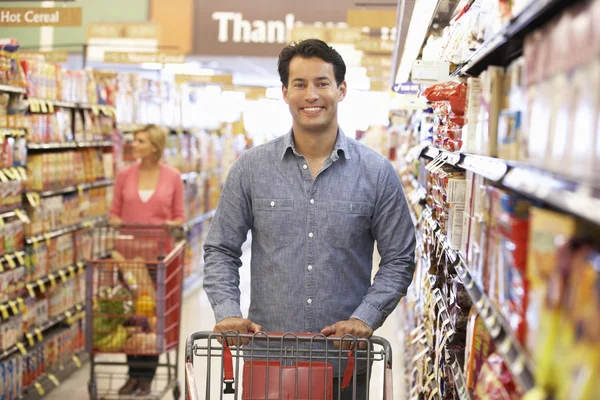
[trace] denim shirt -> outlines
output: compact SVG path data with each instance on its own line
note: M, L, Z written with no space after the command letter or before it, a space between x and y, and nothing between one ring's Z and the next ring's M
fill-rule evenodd
M242 247L248 231L252 231L251 288L251 303L248 318L271 332L318 332L326 326L351 318L357 318L375 329L379 328L397 305L411 283L414 270L415 235L402 187L394 168L386 158L354 140L347 138L340 129L333 150L314 181L305 158L295 150L292 131L266 144L245 151L229 171L205 246L205 269L204 286L218 322L227 317L241 317L239 288ZM372 261L375 240L381 257L379 269L372 284Z

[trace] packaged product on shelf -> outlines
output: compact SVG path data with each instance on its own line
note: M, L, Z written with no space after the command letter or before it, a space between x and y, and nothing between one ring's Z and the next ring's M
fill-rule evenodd
M477 121L475 153L487 156L497 156L498 124L499 114L501 109L505 108L503 103L504 97L504 69L500 67L491 66L480 75L481 91L481 95L479 105L479 112Z
M559 248L567 243L569 239L577 233L577 222L574 217L535 207L530 208L530 224L529 245L527 263L527 277L530 283L529 300L526 316L527 320L527 348L534 357L542 357L542 354L537 354L537 344L543 339L545 332L540 329L540 316L549 289L550 278L557 268L557 252Z
M504 363L503 359L498 353L492 353L487 359L481 368L474 393L474 399L489 399L491 398L499 400L515 400L523 398L518 392L515 384L509 371Z

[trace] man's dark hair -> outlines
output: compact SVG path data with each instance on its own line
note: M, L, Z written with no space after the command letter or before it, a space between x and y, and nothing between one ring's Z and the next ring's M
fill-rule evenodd
M317 57L333 65L337 86L339 86L345 81L346 66L344 61L340 54L326 43L318 39L308 39L296 43L292 43L284 48L279 55L278 66L278 70L282 84L287 88L289 81L289 66L292 59L296 56L300 56L304 58L308 58Z

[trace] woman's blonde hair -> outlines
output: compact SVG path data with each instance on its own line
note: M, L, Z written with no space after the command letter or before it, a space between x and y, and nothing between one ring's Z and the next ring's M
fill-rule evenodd
M149 140L154 147L158 150L154 156L155 161L159 161L162 157L166 146L167 137L167 133L165 129L156 125L152 124L148 124L139 129L134 132L134 137L139 133L143 132L148 134Z

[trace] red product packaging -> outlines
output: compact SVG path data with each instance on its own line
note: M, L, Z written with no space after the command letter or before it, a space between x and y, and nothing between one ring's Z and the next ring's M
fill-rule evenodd
M465 83L454 81L450 81L434 85L428 88L423 92L423 96L430 102L449 101L451 97L456 96L466 98L466 91L467 87Z

